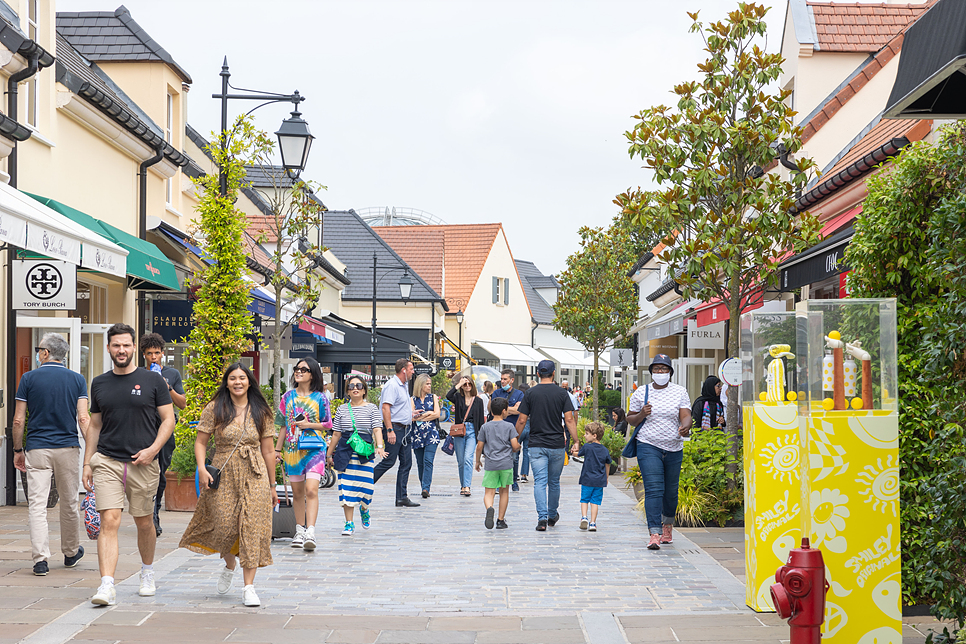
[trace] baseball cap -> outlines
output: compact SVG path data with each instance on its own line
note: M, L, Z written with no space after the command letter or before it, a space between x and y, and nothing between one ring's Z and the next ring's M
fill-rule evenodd
M551 360L541 360L537 366L537 370L539 374L543 376L547 376L552 375L555 371L555 363Z
M659 354L654 356L648 369L649 372L653 372L653 367L656 365L662 365L666 366L670 369L673 375L673 368L671 359L667 355L663 354Z

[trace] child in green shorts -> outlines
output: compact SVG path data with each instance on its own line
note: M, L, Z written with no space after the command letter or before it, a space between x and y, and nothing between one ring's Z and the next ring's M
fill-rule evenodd
M492 398L490 404L490 410L493 420L484 424L477 435L476 471L482 471L481 457L485 455L485 473L483 478L484 494L484 504L486 508L485 526L488 530L494 528L494 511L493 504L496 491L500 489L500 499L499 516L496 522L496 529L504 529L508 527L504 518L508 507L510 486L513 482L512 458L514 452L520 449L516 428L505 420L508 414L507 398Z

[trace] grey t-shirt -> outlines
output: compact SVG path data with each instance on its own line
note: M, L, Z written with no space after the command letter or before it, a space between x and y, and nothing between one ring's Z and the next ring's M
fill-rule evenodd
M510 439L517 437L516 427L505 420L494 420L484 424L477 436L477 440L484 444L483 451L485 458L484 469L488 471L495 471L512 469L512 457L513 451Z

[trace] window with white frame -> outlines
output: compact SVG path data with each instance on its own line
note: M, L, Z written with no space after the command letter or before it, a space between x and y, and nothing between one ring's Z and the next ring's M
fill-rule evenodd
M499 306L504 306L508 304L509 278L492 277L492 303L493 303Z
M173 134L174 110L174 98L169 92L166 96L166 110L165 133L165 141L172 145ZM166 180L166 202L169 206L172 202L173 196L173 179L170 178Z
M38 110L37 106L38 88L36 74L27 81L26 112L26 120L27 124L33 127L37 127L37 116ZM28 37L36 42L38 40L39 8L39 0L28 0L27 21L27 27Z

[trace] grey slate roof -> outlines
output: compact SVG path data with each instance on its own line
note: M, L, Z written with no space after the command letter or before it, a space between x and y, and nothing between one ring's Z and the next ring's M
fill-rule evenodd
M343 292L343 300L372 301L372 256L375 251L378 266L399 267L394 270L377 269L377 294L378 301L401 301L398 283L403 274L403 269L408 267L413 283L410 301L442 301L441 297L367 224L353 210L343 211L327 211L324 216L323 245L331 250L347 268L347 276L353 281Z
M56 28L79 52L92 61L118 62L139 61L158 61L169 65L187 84L192 82L190 75L133 19L129 11L122 5L113 12L57 12L56 17Z
M514 260L534 322L546 325L552 325L555 315L553 308L535 289L539 288L559 288L559 284L554 277L543 275L533 262L522 260Z

